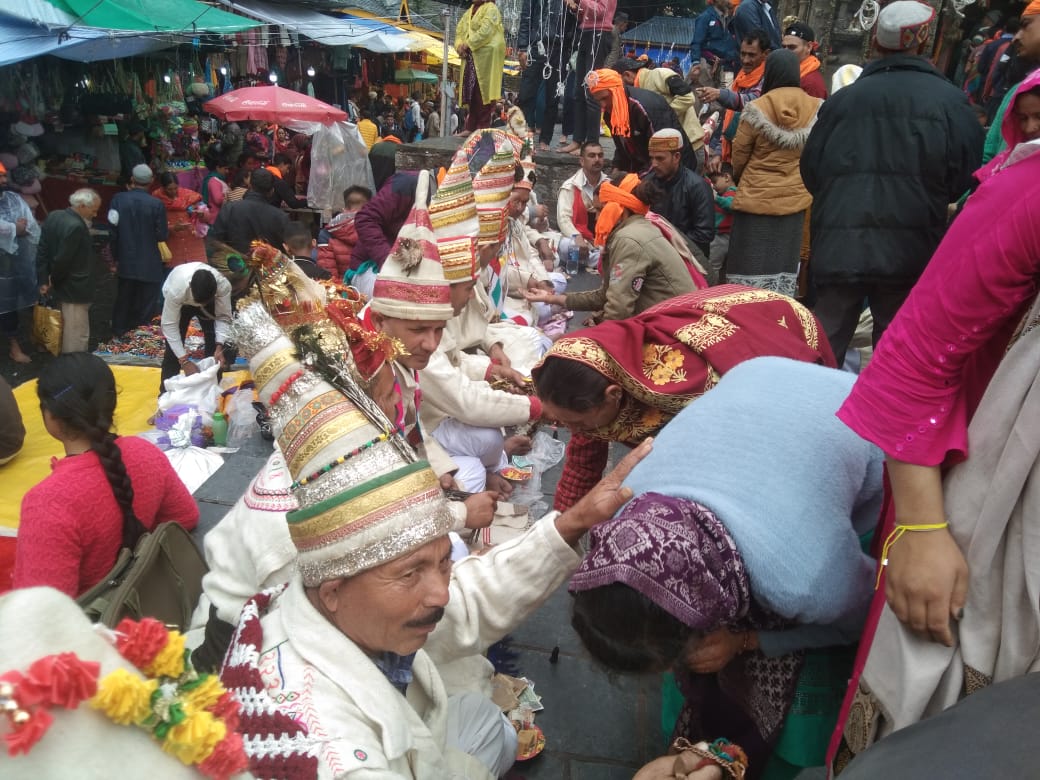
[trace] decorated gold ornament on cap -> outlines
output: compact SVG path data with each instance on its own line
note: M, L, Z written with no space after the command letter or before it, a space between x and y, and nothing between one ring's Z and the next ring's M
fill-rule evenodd
M245 262L251 273L252 285L248 293L238 304L241 309L253 300L261 300L279 325L290 333L299 327L308 324L322 324L328 321L324 311L327 294L325 288L307 276L292 259L273 246L261 241L254 241Z
M300 508L287 514L290 535L298 552L298 566L305 586L313 586L338 577L348 577L407 554L444 535L452 528L453 520L437 478L359 388L343 364L351 358L349 349L332 356L320 343L305 339L309 331L299 330L294 344L258 301L240 311L232 330L241 354L248 356L261 401L269 408L276 437L294 479L292 489Z
M896 0L883 7L878 15L875 36L878 47L892 51L908 51L916 49L929 38L930 25L935 15L935 9L924 3L913 0Z
M671 128L665 128L654 133L649 140L648 146L649 152L660 151L681 151L682 145L682 135L679 130Z
M478 229L478 220L473 187L465 151L459 149L431 201L429 208L430 218L444 275L449 284L473 280L476 269L475 254L475 242Z
M428 209L431 174L426 170L419 172L416 190L415 203L375 281L370 305L372 310L385 316L403 319L428 321L450 319L454 314L450 299L450 286L444 275Z

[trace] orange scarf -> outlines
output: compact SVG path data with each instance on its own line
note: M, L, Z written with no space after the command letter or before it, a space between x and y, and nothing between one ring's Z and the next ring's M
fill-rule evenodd
M597 218L594 242L597 247L604 247L608 237L620 221L625 209L644 216L649 210L649 206L644 203L631 193L640 180L639 176L633 173L624 177L618 186L605 182L599 187L599 199L605 204Z
M736 75L730 88L734 93L751 88L760 82L764 78L765 60L757 67L749 73L742 70ZM722 141L722 159L728 162L731 158L731 142L723 136ZM729 126L735 114L740 113L728 108L723 115L722 127L724 132Z
M800 78L804 79L807 75L820 69L821 65L820 60L815 56L808 56L800 62Z
M591 94L606 91L610 93L612 105L610 115L612 136L623 137L628 137L630 133L628 97L624 88L624 83L619 74L611 69L592 70L587 76L585 83Z

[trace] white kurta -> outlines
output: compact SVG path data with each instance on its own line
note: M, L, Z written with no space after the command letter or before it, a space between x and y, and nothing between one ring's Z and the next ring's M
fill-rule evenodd
M491 778L481 763L449 746L446 740L447 693L438 668L456 659L480 653L519 624L567 579L580 560L578 552L566 545L555 529L553 512L519 538L496 547L485 555L469 557L455 564L450 583L450 599L443 619L413 662L413 680L403 697L360 649L334 627L311 605L298 578L274 602L262 621L263 645L258 664L267 694L281 711L290 715L308 729L301 741L319 757L318 778L445 780L449 778ZM246 744L259 744L255 737L246 734Z

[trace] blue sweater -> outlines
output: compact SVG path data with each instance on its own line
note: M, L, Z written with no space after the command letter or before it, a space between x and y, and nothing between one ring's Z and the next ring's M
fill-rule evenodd
M712 509L729 531L745 562L754 599L762 606L804 627L780 632L760 632L760 647L770 656L805 648L847 643L856 640L873 592L875 563L861 551L859 536L873 529L881 507L883 452L851 431L834 416L856 378L849 373L782 358L762 357L744 362L727 373L715 388L685 408L657 435L652 453L625 480L636 496L650 491L695 500Z

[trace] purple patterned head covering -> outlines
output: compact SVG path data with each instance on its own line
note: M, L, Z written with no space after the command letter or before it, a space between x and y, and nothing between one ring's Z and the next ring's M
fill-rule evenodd
M590 531L591 547L570 582L569 591L578 592L620 582L641 593L684 624L698 631L710 631L737 621L746 615L750 602L749 582L742 558L727 530L709 509L696 502L650 492L633 499L614 518L595 527Z

